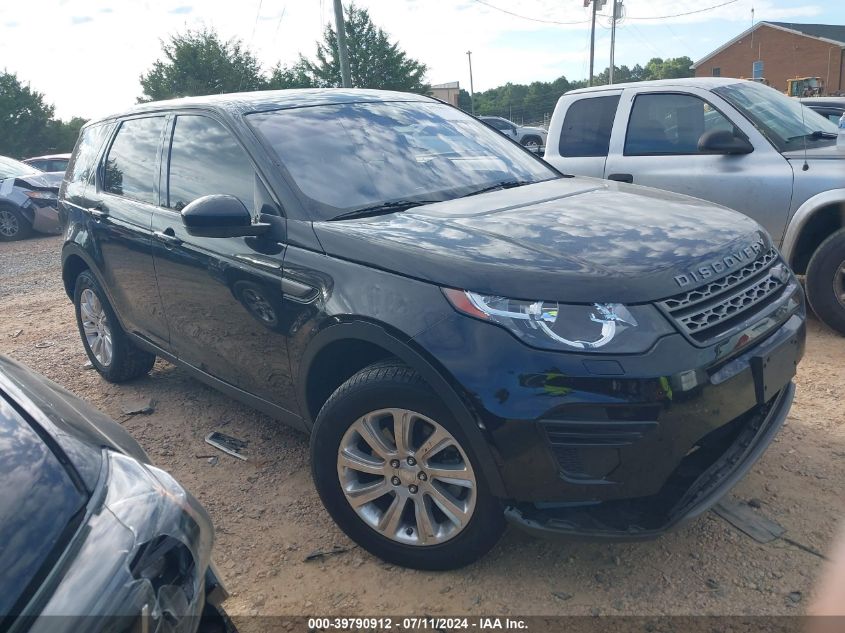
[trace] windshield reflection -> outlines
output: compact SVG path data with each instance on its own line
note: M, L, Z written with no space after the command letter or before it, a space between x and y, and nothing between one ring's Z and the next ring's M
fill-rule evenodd
M397 200L449 200L504 181L516 180L531 183L558 177L557 172L520 147L471 117L444 104L424 102L384 102L341 104L280 110L249 115L248 120L276 154L296 185L310 210L320 219L330 219L348 211L371 207Z

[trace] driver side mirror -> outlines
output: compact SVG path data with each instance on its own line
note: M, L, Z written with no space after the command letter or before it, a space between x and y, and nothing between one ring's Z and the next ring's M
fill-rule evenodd
M263 234L270 228L270 224L253 224L251 215L243 203L236 197L230 195L221 194L200 197L184 207L181 211L182 221L188 233L193 236L214 238L256 236Z
M712 154L733 155L748 154L754 151L753 147L747 139L741 136L737 136L733 133L725 130L711 130L701 135L698 142L698 152L706 154Z

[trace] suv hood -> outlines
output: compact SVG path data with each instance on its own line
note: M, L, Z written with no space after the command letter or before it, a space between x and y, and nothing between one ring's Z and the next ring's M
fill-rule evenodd
M562 178L556 180L413 208L407 211L373 218L314 223L315 231L327 254L445 286L516 298L582 303L601 302L637 303L661 299L678 293L681 289L675 278L701 266L725 262L728 270L740 267L749 260L749 248L771 248L770 238L758 224L746 216L708 202L655 189L587 178Z

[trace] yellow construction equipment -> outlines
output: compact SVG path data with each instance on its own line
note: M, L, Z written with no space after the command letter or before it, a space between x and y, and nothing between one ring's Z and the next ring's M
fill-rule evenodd
M794 97L803 97L820 96L825 94L825 89L824 80L819 77L808 77L798 78L787 79L786 95Z

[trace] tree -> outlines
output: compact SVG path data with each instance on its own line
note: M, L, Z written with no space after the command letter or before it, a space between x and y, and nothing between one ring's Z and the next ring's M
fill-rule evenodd
M385 89L425 93L430 89L425 82L426 65L407 56L397 43L391 43L388 33L374 25L367 10L351 4L345 10L345 28L352 86L358 88ZM281 70L280 78L299 81L307 77L311 85L319 87L338 87L342 85L337 44L337 34L330 24L325 30L323 41L318 43L315 61L300 56L299 63L292 68Z
M267 88L272 89L310 88L315 86L308 67L304 61L302 60L293 65L288 67L282 66L279 62L271 71L270 76L267 82Z
M683 78L693 76L693 72L690 68L693 62L688 56L683 56L676 58L669 58L665 60L658 58L652 58L645 67L645 80Z
M173 35L167 42L162 41L162 58L154 62L151 69L140 77L143 95L138 101L143 102L177 97L258 90L264 87L265 82L258 59L237 39L223 41L213 28Z
M21 83L15 74L0 71L0 128L3 132L0 136L0 154L16 157L25 157L42 153L49 146L48 127L54 112L53 106L44 102L44 95Z

